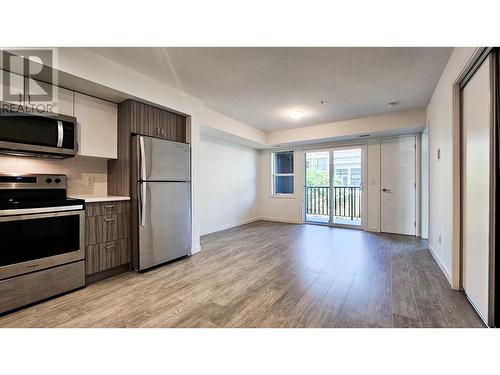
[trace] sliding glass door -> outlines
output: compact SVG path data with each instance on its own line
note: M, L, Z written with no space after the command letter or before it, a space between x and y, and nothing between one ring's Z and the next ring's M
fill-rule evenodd
M305 220L309 222L313 222L326 224L330 223L330 214L331 210L330 203L331 190L330 177L330 151L319 151L315 152L306 152L306 158L305 191L306 215Z
M361 146L331 149L330 150L306 152L305 179L305 222L343 226L362 227L362 150Z

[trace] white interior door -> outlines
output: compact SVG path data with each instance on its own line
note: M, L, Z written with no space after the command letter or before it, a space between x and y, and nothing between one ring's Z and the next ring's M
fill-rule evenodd
M407 136L405 137L382 139L381 142L381 231L383 232L410 235L416 235L416 140L415 136Z
M462 229L462 285L465 292L478 312L486 322L488 318L489 231L489 213L490 201L489 197L490 179L490 127L491 105L490 77L489 68L490 62L488 57L462 90L462 202L463 206Z

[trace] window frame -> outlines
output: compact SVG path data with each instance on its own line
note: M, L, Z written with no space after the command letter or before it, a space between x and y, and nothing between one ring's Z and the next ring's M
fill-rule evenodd
M291 198L295 197L295 156L295 151L292 149L286 149L282 150L271 151L271 197L282 198ZM275 155L279 153L285 153L291 151L292 155L293 164L292 173L275 173ZM291 176L293 180L292 187L293 185L293 193L277 193L275 190L275 177L279 177L281 176L285 177L287 176Z

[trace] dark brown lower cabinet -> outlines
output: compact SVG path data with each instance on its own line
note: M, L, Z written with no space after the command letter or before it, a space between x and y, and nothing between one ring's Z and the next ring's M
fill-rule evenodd
M129 202L98 202L98 203L86 203L86 268L87 283L89 283L111 276L129 269L130 259L130 215Z
M126 264L130 262L128 239L122 239L120 240L114 241L87 246L86 257L86 274L92 274L98 272L100 272Z

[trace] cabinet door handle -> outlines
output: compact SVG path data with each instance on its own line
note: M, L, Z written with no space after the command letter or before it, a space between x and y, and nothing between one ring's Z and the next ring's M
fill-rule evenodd
M22 95L23 94L19 93L19 101L21 104L22 100Z
M113 245L108 245L110 246L105 246L105 249L112 249L116 247Z
M115 208L114 207L114 205L104 205L104 208L109 209Z
M115 221L115 219L114 218L110 218L112 219L108 218L103 219L106 221L104 222L111 223Z

